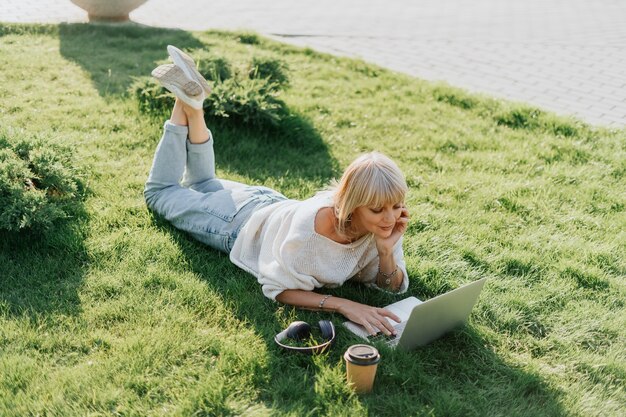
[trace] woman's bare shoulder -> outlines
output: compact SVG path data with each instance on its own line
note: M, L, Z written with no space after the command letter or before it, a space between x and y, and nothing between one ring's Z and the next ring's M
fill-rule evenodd
M328 238L332 238L334 231L334 218L332 215L332 207L321 207L317 212L314 223L315 232L319 234Z
M338 234L336 227L336 219L334 215L334 207L321 207L318 211L315 217L315 222L314 227L316 233L340 244L346 244L350 242Z

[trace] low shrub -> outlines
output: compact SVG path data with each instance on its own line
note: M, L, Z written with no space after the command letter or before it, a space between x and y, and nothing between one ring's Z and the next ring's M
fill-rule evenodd
M219 82L229 79L233 77L233 71L230 63L225 58L221 57L208 56L203 58L197 59L198 71L208 80Z
M233 67L226 59L209 55L200 50L193 54L198 63L198 69L207 79L212 81L212 91L204 103L205 116L222 122L242 124L259 129L269 129L277 127L288 113L283 101L278 98L281 89L288 85L287 65L280 60L268 58L254 58L250 64L246 73L233 71ZM170 111L174 102L174 97L155 80L149 77L140 77L131 85L130 92L138 99L140 111L161 116Z
M284 103L278 99L276 91L269 87L266 80L252 79L230 79L215 85L211 94L205 102L205 116L217 118L228 119L232 122L243 124L257 128L264 128L277 127L287 112Z
M41 138L19 138L14 132L0 131L0 230L16 232L27 229L34 231L42 231L48 229L59 220L70 217L75 205L85 195L81 171L73 166L73 153L70 148L55 144L49 143Z
M131 93L138 99L139 107L140 111L151 114L159 115L164 114L171 110L175 102L175 98L169 92L153 79L146 77L141 77L136 79L129 89Z
M249 77L252 79L265 79L270 83L279 86L285 86L289 84L289 79L287 74L288 68L287 64L283 61L272 58L266 58L254 57L252 61L250 70L249 71Z

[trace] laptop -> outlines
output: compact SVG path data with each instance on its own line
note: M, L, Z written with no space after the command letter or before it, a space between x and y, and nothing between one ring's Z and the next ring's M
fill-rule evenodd
M383 339L392 347L400 347L406 350L410 350L416 347L425 345L437 339L451 330L465 323L478 299L487 278L483 278L433 298L426 301L421 301L415 297L409 297L385 307L399 317L402 321L398 323L388 318L397 330L397 335L391 339L383 335L374 337ZM343 325L354 333L370 341L373 339L362 326L348 320Z

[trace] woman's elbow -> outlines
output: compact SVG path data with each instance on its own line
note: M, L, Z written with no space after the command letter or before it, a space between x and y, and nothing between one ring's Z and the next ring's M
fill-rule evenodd
M274 297L275 301L279 302L283 304L288 304L286 301L287 297L286 290L279 293Z

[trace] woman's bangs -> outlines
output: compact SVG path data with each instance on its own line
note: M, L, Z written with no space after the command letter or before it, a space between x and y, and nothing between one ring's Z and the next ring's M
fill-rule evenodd
M406 190L384 175L380 175L371 184L368 190L368 194L363 205L370 207L382 207L388 204L392 204L392 205L403 202L405 198Z

